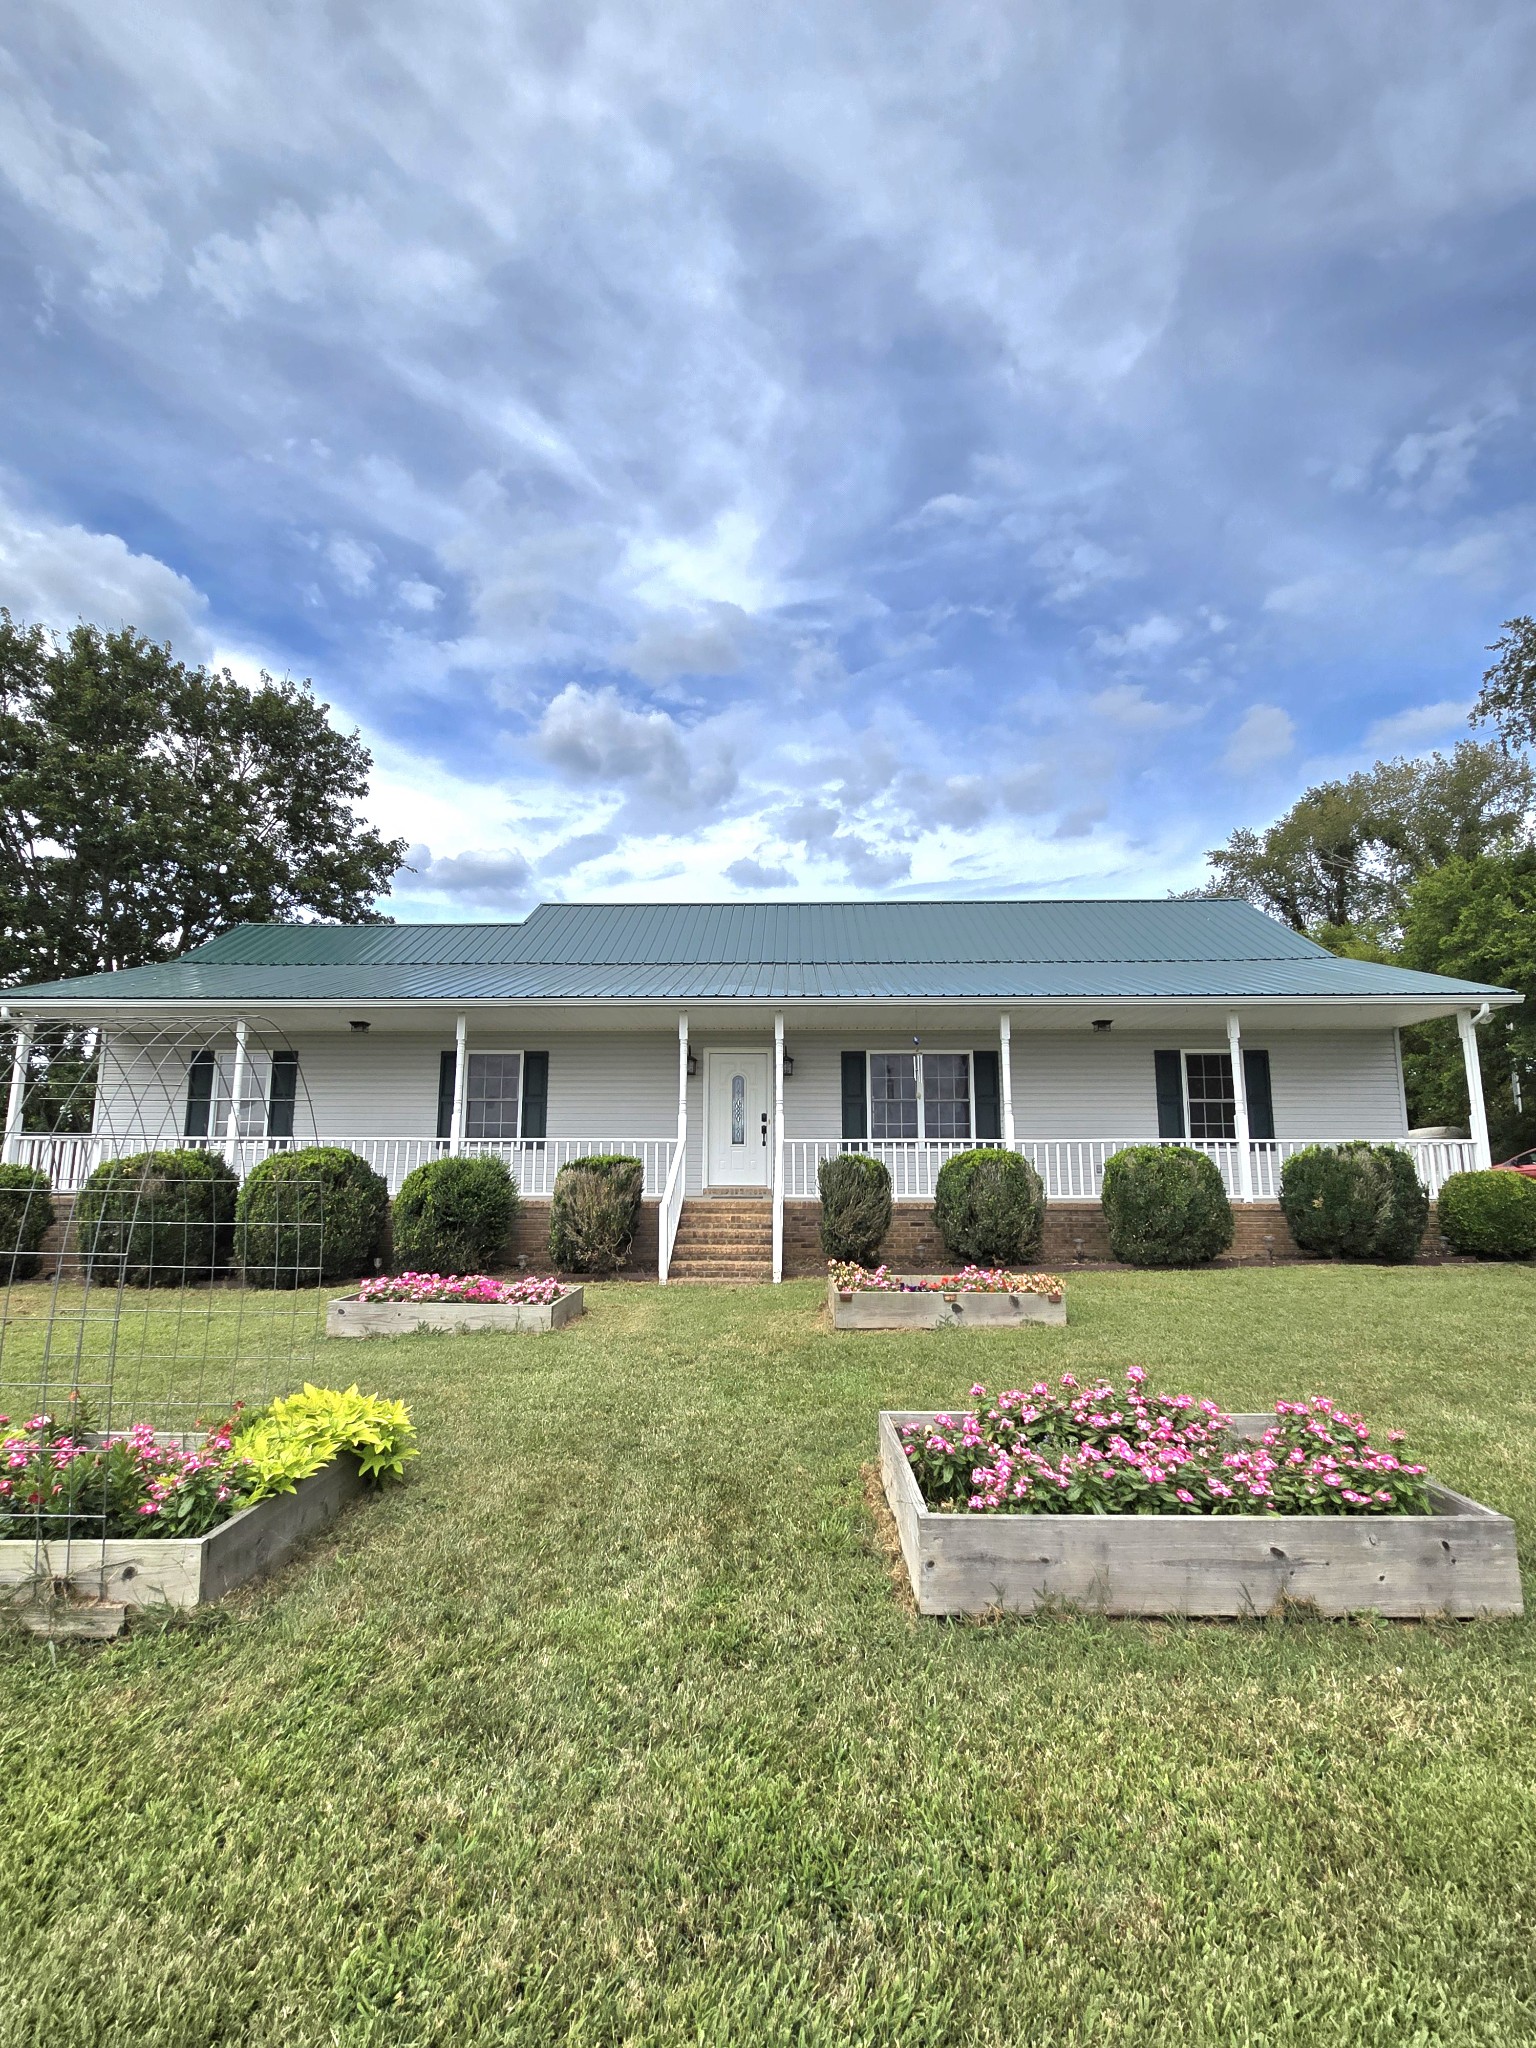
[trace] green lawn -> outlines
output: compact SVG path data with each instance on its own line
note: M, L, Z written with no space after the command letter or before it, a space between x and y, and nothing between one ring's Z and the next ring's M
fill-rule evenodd
M139 1632L94 1653L0 1638L0 2048L352 2043L1032 2043L1493 2044L1536 2039L1536 1624L918 1622L898 1602L862 1491L879 1408L959 1401L971 1380L1145 1362L1155 1379L1242 1407L1324 1390L1407 1427L1439 1477L1517 1515L1536 1613L1536 1276L1528 1269L1312 1270L1075 1279L1069 1329L1000 1336L831 1336L810 1283L736 1291L594 1288L586 1321L554 1339L411 1339L328 1351L323 1370L409 1399L423 1445L410 1487L354 1511L324 1544L208 1622ZM168 1346L141 1342L146 1391ZM29 1341L24 1323L8 1333L13 1377Z

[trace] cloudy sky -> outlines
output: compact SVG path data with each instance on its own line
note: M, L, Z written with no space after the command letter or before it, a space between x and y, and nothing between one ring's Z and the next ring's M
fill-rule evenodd
M396 914L505 916L550 896L1150 894L1198 880L1204 846L1283 809L1308 779L1455 739L1500 620L1532 607L1536 22L1528 0L1333 0L1213 7L1205 1L622 0L332 0L332 5L54 0L15 10L0 61L0 599L26 619L130 621L192 657L307 676L376 751L372 816L413 843Z

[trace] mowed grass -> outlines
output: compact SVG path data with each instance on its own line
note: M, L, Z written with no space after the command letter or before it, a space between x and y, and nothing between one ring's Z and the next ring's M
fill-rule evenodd
M554 1339L410 1339L327 1351L323 1370L409 1399L423 1447L410 1487L360 1507L277 1578L232 1600L214 1622L139 1631L97 1652L0 1642L0 2043L40 2048L345 2043L1025 2043L1492 2044L1536 2039L1536 1635L1532 1624L932 1622L902 1606L863 1491L878 1409L959 1402L969 1386L1145 1362L1154 1380L1242 1407L1323 1390L1408 1429L1438 1476L1516 1515L1536 1559L1536 1275L1524 1269L1312 1270L1075 1278L1069 1329L995 1336L834 1336L817 1314L818 1289L593 1288L586 1320Z

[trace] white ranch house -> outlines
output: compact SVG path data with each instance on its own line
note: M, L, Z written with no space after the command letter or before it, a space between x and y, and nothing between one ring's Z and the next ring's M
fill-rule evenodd
M685 1206L724 1197L761 1225L762 1255L775 1280L785 1272L786 1219L816 1200L818 1162L850 1147L873 1153L890 1166L897 1204L927 1204L943 1161L973 1143L1012 1146L1035 1162L1053 1203L1095 1202L1105 1159L1127 1143L1178 1138L1211 1154L1237 1203L1272 1203L1283 1158L1305 1144L1359 1137L1407 1144L1432 1194L1450 1172L1490 1162L1473 1026L1485 1012L1520 1000L1507 990L1335 957L1241 901L1158 901L543 906L509 925L241 926L167 964L11 991L7 1003L23 1037L46 1017L89 1022L103 1033L105 1055L92 1135L67 1140L24 1133L19 1055L5 1127L5 1157L40 1165L66 1190L103 1157L171 1139L221 1147L242 1171L273 1149L318 1141L356 1149L396 1187L413 1166L448 1151L504 1156L526 1200L546 1199L560 1164L585 1152L630 1151L643 1158L660 1278L668 1278ZM1471 1099L1469 1138L1410 1136L1401 1074L1400 1027L1453 1013L1460 1021Z

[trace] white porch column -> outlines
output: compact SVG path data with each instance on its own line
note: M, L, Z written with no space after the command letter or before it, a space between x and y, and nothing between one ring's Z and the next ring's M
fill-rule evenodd
M1011 1068L1011 1017L1009 1013L1001 1013L999 1021L1002 1133L1004 1145L1012 1151L1015 1147L1015 1132L1013 1110Z
M678 1109L677 1142L680 1154L685 1152L687 1136L687 1092L689 1045L689 1021L687 1012L681 1012L678 1021Z
M235 1030L235 1054L231 1082L231 1089L225 1129L224 1152L225 1162L233 1169L237 1167L238 1149L241 1133L241 1112L245 1090L247 1069L247 1019L237 1018Z
M781 1282L783 1274L784 1132L783 1094L784 1090L784 1019L782 1013L776 1013L774 1020L774 1142L772 1190L772 1277L775 1284Z
M17 1021L16 1035L4 1132L3 1159L6 1164L14 1164L23 1123L26 1072L34 1028L30 1021Z
M1245 1203L1253 1201L1253 1182L1250 1127L1239 1018L1236 1012L1228 1014L1227 1029L1234 1088L1234 1120L1238 1157L1239 1199Z
M455 1032L455 1066L450 1138L450 1152L455 1155L462 1152L464 1139L467 1081L467 1013L457 1013Z
M1470 1120L1469 1126L1474 1149L1474 1163L1479 1170L1491 1168L1491 1149L1484 1096L1475 1015L1471 1010L1457 1013L1458 1030L1461 1042L1469 1101ZM1486 1014L1487 1005L1480 1014Z

